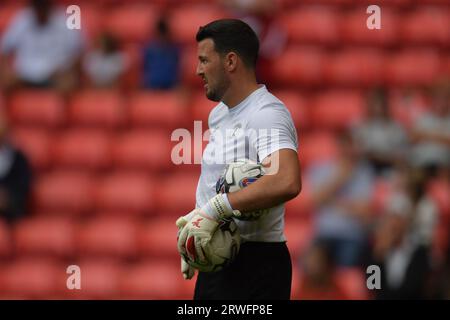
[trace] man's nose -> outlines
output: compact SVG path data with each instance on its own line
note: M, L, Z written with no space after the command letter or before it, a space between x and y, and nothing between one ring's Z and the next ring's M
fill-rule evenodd
M203 74L203 70L201 68L200 64L197 64L196 73L199 77L200 76Z

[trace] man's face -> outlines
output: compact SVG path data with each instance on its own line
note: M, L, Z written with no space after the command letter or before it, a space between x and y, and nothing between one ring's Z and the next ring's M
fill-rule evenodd
M229 80L224 68L223 60L218 52L214 48L214 44L213 40L208 38L203 40L198 43L198 59L199 59L196 72L204 81L207 99L217 102L221 101L222 98L229 86Z

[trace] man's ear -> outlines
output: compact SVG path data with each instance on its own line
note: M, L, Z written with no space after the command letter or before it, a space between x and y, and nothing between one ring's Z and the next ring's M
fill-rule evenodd
M238 59L238 55L234 52L230 52L225 55L224 64L224 66L227 71L232 72L237 68Z

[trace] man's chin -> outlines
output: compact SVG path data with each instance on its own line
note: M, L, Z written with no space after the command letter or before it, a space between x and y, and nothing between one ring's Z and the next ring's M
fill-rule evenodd
M207 91L206 93L206 97L210 100L216 102L218 102L222 99L215 94L213 92Z

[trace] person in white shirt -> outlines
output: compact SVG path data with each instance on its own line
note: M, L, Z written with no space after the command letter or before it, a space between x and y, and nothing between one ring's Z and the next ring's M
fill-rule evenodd
M117 87L120 83L120 79L126 70L128 62L124 53L119 50L117 39L112 34L104 33L98 37L98 48L88 52L83 60L83 72L87 75L90 87L103 88L110 88Z
M0 42L0 50L3 84L7 86L23 85L34 87L51 87L67 85L73 83L74 68L78 61L83 45L81 30L68 28L66 24L66 17L64 12L54 8L51 0L30 0L29 6L18 13L6 30Z
M284 234L284 203L298 195L301 189L300 167L297 152L297 134L289 112L282 102L270 93L264 85L258 85L255 74L255 67L258 55L259 41L254 31L244 22L234 19L224 19L212 22L200 28L196 37L198 44L198 59L197 74L203 79L207 98L220 103L210 113L208 123L211 133L209 142L203 154L201 175L198 184L196 198L196 210L178 219L179 234L178 249L182 257L186 256L186 238L194 236L196 243L206 243L216 229L220 219L233 218L238 226L243 242L235 260L221 271L212 273L199 272L193 299L289 299L291 286L291 261ZM265 175L247 187L237 192L216 194L215 186L227 163L242 159L248 159L265 164L268 169ZM255 220L246 220L247 213L269 208L268 213ZM192 278L195 270L182 260L182 271L186 279ZM237 209L242 217L234 216Z

